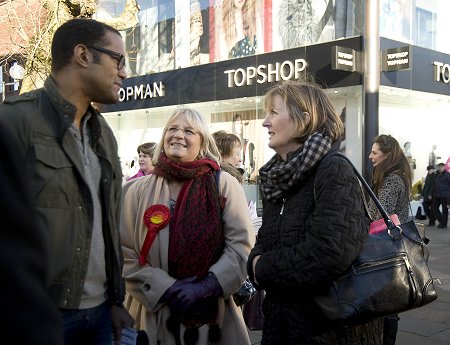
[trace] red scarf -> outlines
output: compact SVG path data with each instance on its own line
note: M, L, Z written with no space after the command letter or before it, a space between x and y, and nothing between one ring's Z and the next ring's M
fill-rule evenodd
M216 262L223 252L225 244L223 231L220 198L213 171L219 170L219 164L207 158L188 162L173 162L162 153L155 168L153 173L169 180L185 181L177 199L175 209L171 218L170 225L169 250L168 256L169 268L169 274L175 278L180 279L196 276L200 279L206 276L210 267ZM183 323L192 326L211 322L215 319L217 303L217 299L209 304L208 311L204 310L207 305L199 306L196 311L192 310L188 318L190 322L184 318ZM199 313L200 308L204 314ZM212 307L215 303L216 308Z

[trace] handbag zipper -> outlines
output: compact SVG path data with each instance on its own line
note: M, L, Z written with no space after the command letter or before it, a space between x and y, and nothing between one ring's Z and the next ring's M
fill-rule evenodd
M378 269L382 269L391 265L389 264L405 265L406 268L410 275L412 272L412 270L408 259L406 255L400 255L402 256L398 256L375 262L369 262L363 263L355 267L354 265L353 269L355 273L355 274L362 273L364 273L364 271Z
M279 214L282 215L283 213L284 207L286 200L286 198L281 199L283 200L282 206Z

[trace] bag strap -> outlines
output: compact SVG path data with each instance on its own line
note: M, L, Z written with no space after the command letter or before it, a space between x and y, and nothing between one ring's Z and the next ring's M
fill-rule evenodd
M328 157L333 156L340 156L348 162L352 168L355 174L370 197L372 199L379 210L386 225L389 230L397 228L397 227L390 218L388 214L374 193L371 188L357 169L353 164L350 159L343 154L337 151L333 151L325 156L322 161Z

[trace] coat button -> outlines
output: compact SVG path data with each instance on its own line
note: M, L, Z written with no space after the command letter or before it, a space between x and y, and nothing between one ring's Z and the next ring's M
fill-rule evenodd
M147 292L150 290L150 285L148 284L144 284L143 286L143 290Z

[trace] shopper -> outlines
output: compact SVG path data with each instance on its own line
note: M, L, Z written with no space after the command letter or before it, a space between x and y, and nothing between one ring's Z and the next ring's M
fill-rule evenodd
M237 135L223 131L218 131L212 134L220 153L221 159L220 165L222 169L226 171L236 178L241 184L243 181L243 171L240 167L241 161L242 163L241 156L242 146L239 138Z
M439 223L437 227L440 228L447 228L448 218L448 207L450 204L447 199L450 197L450 174L445 169L445 163L438 163L438 170L435 175L433 193L433 209L436 217Z
M145 176L151 173L154 167L152 162L156 145L157 144L153 142L150 142L139 145L137 148L139 168L139 171L133 176L126 179L129 180L140 177Z
M391 136L382 134L377 137L374 142L369 157L373 164L372 187L373 191L388 214L397 214L401 224L407 222L409 218L411 182L411 167L404 153L397 140ZM399 318L397 314L384 317L383 345L391 345L395 344ZM382 215L372 199L370 199L368 206L370 215L373 220L381 219Z
M235 178L224 171L219 172L219 151L203 117L194 109L182 108L171 114L164 128L162 137L155 151L155 168L152 174L129 182L124 185L121 236L125 259L124 272L128 294L126 304L136 321L137 326L146 330L152 344L174 345L183 343L187 345L196 344L200 345L212 343L223 345L250 344L241 311L230 297L241 285L246 276L246 263L249 252L254 243L254 235L243 189ZM150 230L155 235L152 239L144 240Z
M257 288L266 290L266 295L263 307L264 317L261 345L339 344L380 344L382 335L382 321L378 319L355 327L334 327L314 302L314 295L327 287L350 267L367 236L369 220L365 213L361 189L352 168L344 158L334 155L324 158L330 152L338 151L343 130L343 124L324 91L312 83L289 81L276 85L269 90L265 98L265 109L266 115L263 125L269 132L269 146L277 153L259 170L263 204L263 218L256 244L249 257L248 270L250 278Z
M0 122L10 128L18 142L18 148L25 151L28 162L27 174L32 190L32 196L38 220L44 227L50 240L50 290L63 316L65 344L111 345L113 330L119 343L122 327L132 325L133 321L122 304L125 292L122 277L122 255L119 242L118 223L122 175L116 141L110 127L101 115L92 106L92 102L106 104L118 102L118 90L126 76L124 68L124 44L120 33L112 27L91 19L72 19L60 26L54 34L51 50L52 56L51 74L42 88L5 101L0 107Z
M436 218L434 213L433 204L433 193L435 174L435 168L432 164L427 167L427 175L425 178L424 184L421 195L422 203L425 213L429 221L428 226L435 226L435 222Z

